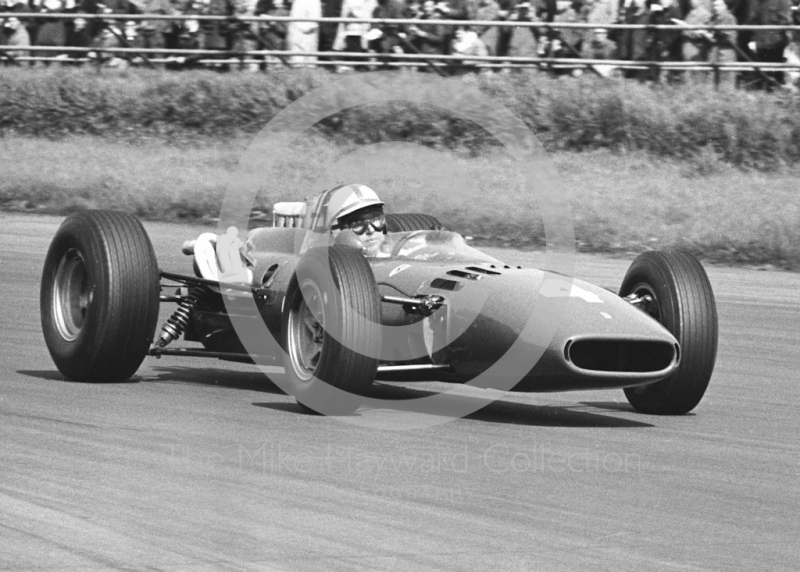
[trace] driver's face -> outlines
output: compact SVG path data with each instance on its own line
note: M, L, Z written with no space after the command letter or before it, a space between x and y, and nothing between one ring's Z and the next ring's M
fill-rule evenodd
M372 214L366 213L358 219L347 224L343 225L343 229L351 230L360 242L367 256L376 256L386 236L385 232L386 228L386 220L383 212L377 212Z
M366 230L361 234L356 235L364 247L366 256L373 256L377 255L379 249L384 239L385 235L382 231L380 232L376 231L372 225L367 225Z

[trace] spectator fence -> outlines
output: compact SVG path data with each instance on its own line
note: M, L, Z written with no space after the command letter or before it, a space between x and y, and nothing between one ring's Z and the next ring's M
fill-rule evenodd
M739 52L742 61L694 61L599 59L584 57L571 48L573 57L555 57L552 52L533 56L506 56L417 53L387 53L330 51L242 50L147 48L132 46L113 24L119 22L187 21L222 22L242 30L249 24L275 22L310 22L334 24L364 23L375 27L420 25L420 19L340 18L300 18L276 16L242 16L135 14L21 13L0 13L0 23L13 17L22 22L29 20L99 20L119 39L120 47L96 46L8 46L0 44L0 60L15 64L40 61L60 61L54 56L68 54L70 63L92 62L101 63L111 56L138 61L147 66L180 62L201 65L239 65L264 63L264 57L271 57L289 67L288 56L308 56L318 58L311 64L305 62L299 65L336 67L344 65L363 68L427 67L440 73L466 67L479 70L488 69L538 68L554 72L579 69L597 72L601 69L672 71L713 71L718 82L720 73L751 71L763 75L767 72L800 71L800 59L794 62L769 62L755 61L738 51L733 42L728 47ZM800 35L799 25L685 25L613 24L488 20L441 20L432 21L437 25L448 27L488 27L542 30L545 36L563 30L644 31L648 33L702 31L710 33L753 31L783 31Z

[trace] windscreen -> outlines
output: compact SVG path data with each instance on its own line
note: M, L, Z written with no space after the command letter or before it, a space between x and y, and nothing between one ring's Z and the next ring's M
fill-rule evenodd
M392 251L392 258L423 261L451 261L502 264L498 260L468 245L463 237L458 233L447 231L414 231L399 233L391 233L390 236L394 244Z

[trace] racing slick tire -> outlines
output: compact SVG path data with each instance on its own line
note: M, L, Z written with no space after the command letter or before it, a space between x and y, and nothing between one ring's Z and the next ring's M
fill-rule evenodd
M388 232L404 232L422 230L447 230L436 218L430 215L418 213L390 213L385 215Z
M136 218L126 213L91 210L75 212L65 219L54 236L45 259L40 292L40 307L42 328L47 347L59 371L70 380L94 382L119 382L130 378L142 363L153 337L159 312L159 270L153 247L145 230Z
M707 274L698 260L689 253L678 251L660 252L645 252L636 258L628 270L620 288L620 296L625 297L631 294L652 296L652 302L643 301L639 307L663 325L679 341L681 354L677 371L668 378L653 384L625 389L625 394L630 404L638 411L650 414L679 415L687 413L697 406L706 391L714 368L718 342L718 319L714 295Z
M287 290L282 319L282 343L284 351L284 365L291 392L300 405L312 411L319 411L320 407L312 407L310 403L321 403L320 396L331 393L322 383L357 396L365 395L376 377L381 340L381 301L372 269L366 258L357 250L345 246L335 245L328 248L311 249L299 262ZM352 413L360 404L360 399L338 399L333 395L325 403L324 413L341 414Z

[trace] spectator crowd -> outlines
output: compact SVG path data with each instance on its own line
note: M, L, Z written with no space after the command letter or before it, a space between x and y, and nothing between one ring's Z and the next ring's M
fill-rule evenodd
M69 48L95 48L94 58L108 48L192 49L233 51L274 50L285 52L248 65L252 70L276 65L302 66L317 65L321 60L336 61L342 70L368 62L380 65L382 54L402 53L418 55L408 63L424 67L430 55L461 55L460 65L475 65L475 56L577 58L600 60L710 62L750 61L763 62L798 62L793 33L782 31L651 30L608 30L602 27L609 24L740 25L800 24L799 0L531 0L166 0L0 0L0 61L12 62L23 56L55 57L66 62L87 57L87 52ZM244 17L287 16L298 18L346 17L353 18L413 19L419 23L374 26L363 23L240 21ZM186 17L178 20L73 19L17 18L21 13L156 14ZM508 26L474 25L474 21L585 23L598 26L594 28L552 29ZM599 63L589 68L599 74L622 73L641 77L666 76L654 69L615 71L615 66ZM767 84L784 82L780 72L750 72ZM206 56L170 59L177 65L188 65ZM206 21L193 18L200 15L229 16L227 21ZM335 52L375 54L369 59L340 56ZM465 21L461 26L442 25L441 20ZM36 50L37 47L60 47L64 50ZM137 59L148 63L147 55ZM559 73L573 73L567 67ZM121 61L108 56L111 63Z

